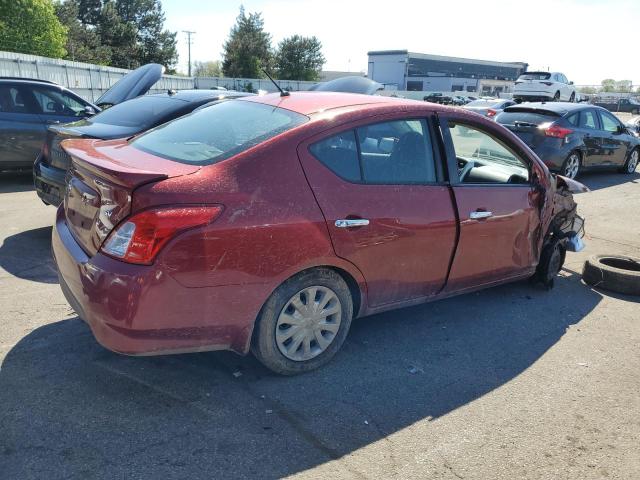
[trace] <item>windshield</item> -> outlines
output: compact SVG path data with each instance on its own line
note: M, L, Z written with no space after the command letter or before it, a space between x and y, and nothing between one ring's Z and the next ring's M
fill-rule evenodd
M523 74L517 79L520 80L547 80L550 78L551 74L547 72L528 72Z
M165 158L184 163L202 165L212 164L235 155L307 121L309 117L280 108L253 102L239 101L223 101L158 127L135 139L130 145L143 151Z
M174 111L185 107L186 102L173 98L162 96L143 96L115 105L91 118L90 122L127 127L140 127L140 130L145 130L151 126L158 123L159 119Z

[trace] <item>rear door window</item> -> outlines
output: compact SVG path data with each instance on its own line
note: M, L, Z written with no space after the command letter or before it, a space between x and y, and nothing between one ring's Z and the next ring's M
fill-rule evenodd
M579 126L579 113L576 113L572 114L567 117L567 121L573 125L574 126Z
M346 180L359 183L380 184L421 184L437 182L434 154L426 121L417 119L384 122L368 125L333 136L312 145L309 150L317 159L339 176Z
M580 120L579 127L587 129L598 129L598 125L595 113L593 110L585 110L580 113Z
M0 113L8 113L31 114L37 113L37 110L33 104L33 100L27 89L13 85L0 85Z

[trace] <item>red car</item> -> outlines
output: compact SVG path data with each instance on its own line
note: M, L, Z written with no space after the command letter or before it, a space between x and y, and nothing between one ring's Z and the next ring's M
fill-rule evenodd
M74 161L53 232L53 251L65 297L104 347L120 353L142 355L229 349L244 355L251 350L268 368L283 375L304 372L326 363L342 346L353 318L446 297L530 277L536 273L549 284L561 267L566 249L576 242L578 218L568 185L580 184L555 178L525 144L500 125L459 109L393 98L322 92L299 92L284 97L276 94L223 101L128 140L67 140L62 146Z

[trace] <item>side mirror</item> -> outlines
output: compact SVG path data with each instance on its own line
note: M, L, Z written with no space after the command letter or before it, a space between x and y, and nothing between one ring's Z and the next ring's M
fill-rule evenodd
M622 125L618 125L618 128L616 133L619 134L627 133L627 129L626 127Z
M571 81L570 80L569 85L574 85L574 83L575 82Z
M85 106L84 111L85 115L88 116L92 116L96 114L96 112L94 108L90 106Z

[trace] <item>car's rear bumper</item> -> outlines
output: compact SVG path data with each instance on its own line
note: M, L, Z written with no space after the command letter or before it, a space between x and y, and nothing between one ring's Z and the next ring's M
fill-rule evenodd
M554 144L555 145L541 145L533 149L538 156L549 169L551 171L557 172L560 171L566 159L573 150L580 150L575 144L564 144L560 147Z
M196 288L187 288L177 282L159 265L143 266L127 264L99 253L90 258L79 245L66 225L63 209L59 208L52 236L52 249L64 295L76 312L90 327L97 341L109 350L130 355L148 355L230 349L240 353L247 353L255 319L261 307L260 297L266 294L265 285L243 286L236 285Z
M513 99L520 99L533 102L540 101L546 101L554 98L554 93L549 92L538 91L540 92L513 92Z
M41 154L37 159L33 166L34 186L39 197L46 203L57 207L62 203L64 195L66 170L56 168L48 165L43 159Z

